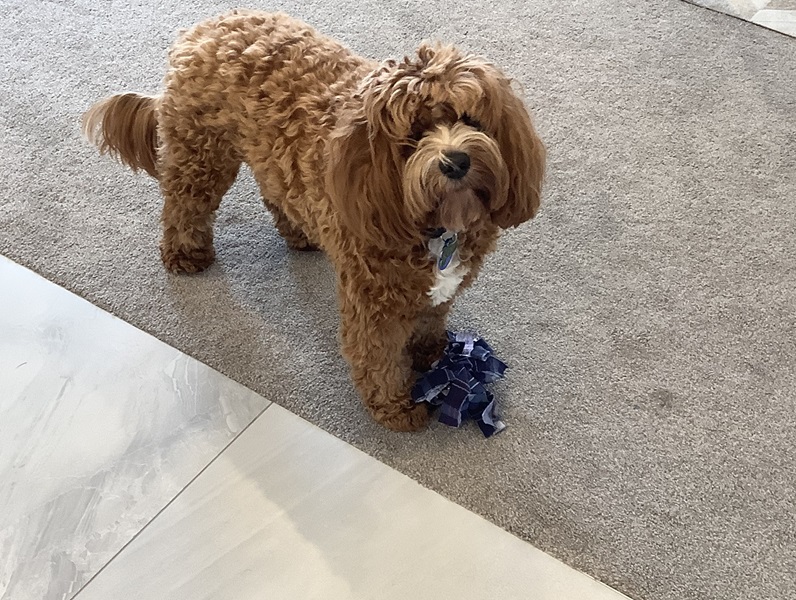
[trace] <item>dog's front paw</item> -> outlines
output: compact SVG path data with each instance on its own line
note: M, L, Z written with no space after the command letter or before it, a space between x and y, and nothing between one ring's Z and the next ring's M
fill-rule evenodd
M195 273L203 271L211 265L215 259L215 252L213 248L177 249L167 248L161 244L161 256L163 263L167 270L173 273Z
M396 410L372 410L371 413L374 419L383 426L391 430L401 432L408 432L417 431L426 427L430 418L430 414L426 403L416 404Z

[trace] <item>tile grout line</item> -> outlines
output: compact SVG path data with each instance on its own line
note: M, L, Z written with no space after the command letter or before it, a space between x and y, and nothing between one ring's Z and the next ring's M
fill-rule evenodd
M227 449L245 433L274 403L270 401L266 406L236 435L194 476L159 510L135 533L131 539L127 542L90 577L72 596L64 596L70 600L75 600L84 589L98 576L131 544L172 504L178 499L193 482L197 479L219 458L225 453Z
M756 27L767 30L791 39L796 39L790 34L747 19L735 14L729 13L707 6L700 4L695 0L682 0L682 1L699 9L707 10L714 13L735 19L742 22L747 23Z

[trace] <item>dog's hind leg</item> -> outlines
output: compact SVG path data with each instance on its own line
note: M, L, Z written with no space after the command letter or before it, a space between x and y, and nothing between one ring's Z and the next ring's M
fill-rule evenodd
M188 138L167 127L160 129L161 145L159 156L158 173L164 200L162 217L163 235L160 247L163 263L169 271L190 273L204 270L213 262L215 255L213 244L213 225L215 214L223 196L228 190L237 176L241 161L226 143L212 132L191 130Z
M285 213L277 206L264 198L264 203L273 216L274 225L279 233L287 243L288 247L294 250L305 251L315 251L319 249L317 245L313 244L302 230L291 222Z

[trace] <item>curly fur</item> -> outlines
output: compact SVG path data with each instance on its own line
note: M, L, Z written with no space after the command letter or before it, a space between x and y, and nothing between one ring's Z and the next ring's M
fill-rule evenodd
M223 196L235 179L242 161L250 166L279 231L293 249L324 249L337 273L342 350L365 405L375 420L394 430L415 430L427 423L426 407L412 404L409 393L415 369L426 370L444 348L445 322L452 300L433 306L428 294L435 281L435 263L428 257L428 229L443 227L459 232L459 259L467 272L456 294L472 282L502 229L519 225L533 217L539 207L545 152L524 106L511 89L510 80L489 62L447 46L422 44L414 57L377 63L355 55L341 45L287 15L238 10L201 23L181 35L171 49L163 91L157 98L125 93L101 101L84 115L83 132L103 151L158 178L164 198L161 255L166 268L174 272L200 272L213 262L213 217ZM462 179L446 178L441 169L451 151L466 152L472 163Z

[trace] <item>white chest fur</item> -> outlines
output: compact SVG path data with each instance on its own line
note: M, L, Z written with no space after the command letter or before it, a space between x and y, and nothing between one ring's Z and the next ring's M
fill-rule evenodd
M454 250L448 262L439 260L443 254L446 243L454 234L446 232L443 236L434 238L429 241L429 251L435 262L434 270L435 280L427 294L431 298L432 306L436 306L452 299L456 293L462 281L469 271L469 267L461 263L458 250ZM440 268L443 264L445 268Z

